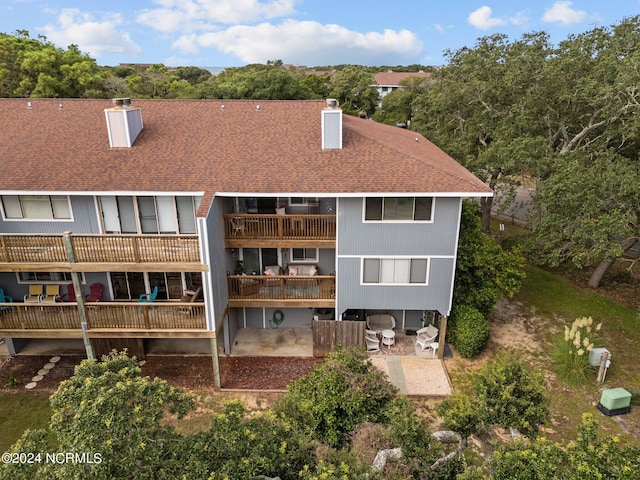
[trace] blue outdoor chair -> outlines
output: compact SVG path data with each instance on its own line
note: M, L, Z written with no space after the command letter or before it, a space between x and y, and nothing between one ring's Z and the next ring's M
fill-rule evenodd
M158 292L158 286L156 285L153 289L152 293L145 293L140 295L139 298L139 302L142 303L150 303L154 302L157 296ZM137 311L141 314L142 308L142 304Z
M1 287L0 290L0 303L13 303L13 297L6 295L5 295L4 291ZM7 306L0 306L0 311L4 311L5 310L10 309L13 307Z

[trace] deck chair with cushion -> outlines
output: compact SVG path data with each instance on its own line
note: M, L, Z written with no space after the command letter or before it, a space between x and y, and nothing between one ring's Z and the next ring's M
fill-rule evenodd
M380 340L377 336L376 332L371 330L365 330L365 341L368 352L376 352L380 351Z
M29 293L24 296L24 303L40 303L44 292L44 286L41 284L30 284L29 287Z
M55 303L59 299L60 295L60 286L56 284L57 285L47 285L46 287L45 294L41 298L41 303Z
M155 300L157 296L158 292L158 286L156 285L151 293L148 293L140 294L139 298L139 302L142 303L153 303ZM142 304L138 309L139 314L142 310Z
M4 291L1 287L0 290L0 303L13 303L13 297L6 295L5 295ZM11 309L13 307L7 306L0 306L0 312L4 311L5 310Z
M435 342L438 335L439 331L436 327L432 325L427 325L429 326L419 329L416 333L416 345L419 345L421 347L421 351L431 348L431 344Z

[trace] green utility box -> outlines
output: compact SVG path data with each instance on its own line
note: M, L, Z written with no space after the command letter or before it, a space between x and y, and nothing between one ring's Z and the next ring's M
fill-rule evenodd
M616 388L614 389L608 389L603 391L601 395L600 401L597 406L598 409L607 416L613 416L628 413L630 408L632 394L623 388Z

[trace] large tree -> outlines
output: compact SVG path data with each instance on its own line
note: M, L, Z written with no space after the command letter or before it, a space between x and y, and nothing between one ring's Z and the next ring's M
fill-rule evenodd
M538 184L531 220L534 257L544 264L553 265L570 261L581 267L601 263L589 282L596 287L609 264L640 236L640 219L638 215L638 172L640 89L640 15L610 27L599 27L578 35L570 36L556 46L550 46L546 33L531 33L512 43L502 34L479 39L475 47L448 53L449 64L433 74L434 82L427 94L419 96L413 104L413 125L472 171L496 191L509 194L521 178L531 176ZM491 198L483 202L483 228L488 229L491 210Z
M539 165L537 171L540 181L532 223L534 227L535 253L544 264L555 265L568 261L580 267L601 263L590 278L590 286L597 287L606 270L640 234L640 192L638 152L640 145L638 112L640 108L640 52L637 47L640 42L640 16L635 16L609 28L597 28L561 42L544 66L544 88L537 91L536 103L539 107L548 147L553 153L549 162Z
M57 48L44 37L33 39L26 30L18 30L14 35L0 34L0 97L73 97L96 98L104 97L106 93L103 85L106 74L103 68L99 67L92 58L81 52L76 45L69 46L67 50Z
M448 64L434 73L432 82L427 94L421 95L414 101L412 127L424 134L487 183L492 189L509 194L518 183L519 178L530 171L534 163L546 155L544 139L540 127L534 120L535 112L528 103L531 92L537 89L544 63L550 52L548 37L544 33L527 34L516 42L509 42L507 36L499 34L479 39L474 48L465 47L455 52L447 51ZM483 229L488 232L492 203L492 198L482 199Z

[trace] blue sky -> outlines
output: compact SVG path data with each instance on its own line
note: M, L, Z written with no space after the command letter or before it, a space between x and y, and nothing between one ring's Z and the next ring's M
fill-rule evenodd
M0 7L0 32L12 34L18 30L28 30L33 38L42 35L62 49L74 43L95 58L100 65L116 65L120 63L163 63L168 66L192 65L201 66L237 66L279 59L285 63L310 66L343 64L380 65L444 65L443 50L475 45L477 38L496 33L505 33L513 40L528 32L544 30L550 34L553 44L594 27L617 24L625 17L640 14L640 0L509 0L387 1L311 0L113 0L101 2L93 0L2 0Z

